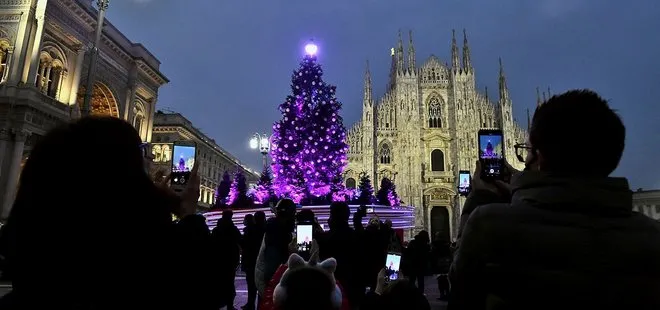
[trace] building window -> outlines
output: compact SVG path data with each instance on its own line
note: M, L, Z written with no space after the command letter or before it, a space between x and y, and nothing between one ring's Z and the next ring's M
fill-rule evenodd
M445 171L444 160L444 155L442 151L438 149L436 149L431 152L431 165L432 171Z
M440 103L436 97L435 97L430 100L429 105L429 128L441 128L442 126L441 113L441 107Z
M142 133L145 123L145 111L144 107L141 102L136 102L133 109L133 117L132 124L142 138Z
M9 43L5 39L7 38L2 38L0 41L0 82L4 82L7 80L9 71L9 62L12 55L13 48L9 48Z
M351 189L355 189L356 187L356 180L353 178L348 178L346 181L346 188Z
M55 51L51 46L45 50L41 52L39 60L39 65L36 78L35 85L43 94L55 98L59 97L59 92L66 73L65 66L62 57L59 56L59 52Z
M382 164L390 164L391 162L391 150L388 144L383 144L379 152L380 162Z

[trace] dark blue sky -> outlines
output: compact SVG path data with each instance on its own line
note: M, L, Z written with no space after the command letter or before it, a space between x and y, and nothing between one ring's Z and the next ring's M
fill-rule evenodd
M376 95L384 91L390 64L389 48L396 42L398 29L413 29L418 63L434 53L444 61L449 61L451 29L467 28L479 87L488 86L495 91L497 83L497 58L502 56L514 105L514 113L520 122L526 123L525 109L535 107L536 86L557 92L573 88L591 88L602 94L621 115L628 129L626 153L616 174L629 177L633 187L660 188L660 166L656 163L660 150L660 63L657 59L660 55L660 14L656 0L638 0L625 2L610 0L499 0L336 0L332 1L270 0L117 0L111 2L107 17L131 39L147 46L162 62L161 70L171 79L171 83L161 89L158 106L181 112L225 148L253 167L260 167L260 156L249 149L247 141L255 131L266 132L279 117L276 108L289 92L290 74L298 65L305 41L312 37L320 46L320 61L325 69L325 80L338 86L338 96L344 105L345 124L349 128L361 115L362 85L365 60L370 60ZM598 149L592 154L576 154L575 160L584 161L588 166L590 156L598 156Z

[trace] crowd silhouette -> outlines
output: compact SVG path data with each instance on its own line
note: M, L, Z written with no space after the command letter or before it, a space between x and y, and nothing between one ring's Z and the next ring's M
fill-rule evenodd
M508 167L510 183L480 178L480 162L476 163L469 196L463 207L457 240L447 240L422 230L405 246L390 223L371 217L366 226L361 223L367 215L365 206L353 214L345 202L333 202L325 232L310 209L299 210L291 199L282 199L274 206L274 217L267 220L264 211L246 215L242 234L233 223L233 211L226 209L211 232L197 209L200 182L196 165L184 190L173 193L164 174L149 175L142 141L133 126L121 119L106 117L86 117L53 129L37 143L23 169L16 198L9 218L0 231L0 253L3 280L11 283L12 291L0 299L0 309L111 309L134 308L157 309L234 309L236 293L235 277L238 267L245 273L249 296L243 310L362 309L430 309L424 281L430 274L436 275L440 297L450 309L555 309L569 307L596 309L660 309L660 224L632 210L632 194L626 180L609 176L617 167L625 145L625 128L620 118L596 92L576 89L553 97L535 110L528 141L515 147L527 150L524 172ZM313 225L309 251L301 251L294 232L296 225ZM387 253L396 253L402 256L396 281L388 280ZM62 174L61 162L77 161Z

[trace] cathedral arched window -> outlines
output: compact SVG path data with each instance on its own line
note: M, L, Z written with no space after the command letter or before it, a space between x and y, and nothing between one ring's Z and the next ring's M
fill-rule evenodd
M436 149L431 152L431 170L434 171L445 171L444 157L444 153L440 150Z
M355 189L356 187L356 180L353 178L348 178L346 181L346 188L351 189Z
M391 150L388 144L383 144L380 149L379 153L380 163L383 164L390 164L392 160L391 155Z
M429 113L428 117L429 123L429 128L440 128L442 127L441 112L441 106L439 100L435 97L429 101Z

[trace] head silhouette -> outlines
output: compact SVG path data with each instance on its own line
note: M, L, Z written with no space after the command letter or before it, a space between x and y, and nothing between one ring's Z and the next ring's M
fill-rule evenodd
M258 211L254 213L254 218L256 225L261 227L265 226L266 222L266 216L264 212L262 211Z
M590 90L573 90L554 96L537 108L534 114L529 135L529 142L533 149L526 160L527 169L538 169L559 175L590 177L607 177L616 169L622 156L625 144L625 127L619 116L609 107L607 102L596 93Z
M249 227L254 226L255 224L255 219L254 215L250 214L245 214L243 222L244 226Z
M133 273L137 283L140 277L137 267L142 259L148 261L158 242L154 235L161 233L157 228L171 223L170 207L179 202L176 198L168 195L157 188L145 171L140 137L131 125L120 119L108 117L87 117L49 131L35 146L23 169L16 198L7 223L8 232L14 241L7 256L13 279L14 290L59 290L55 287L43 289L40 284L56 278L68 282L59 286L83 295L89 290L96 290L111 278ZM126 249L131 249L131 255L122 255ZM124 264L122 268L115 267Z

